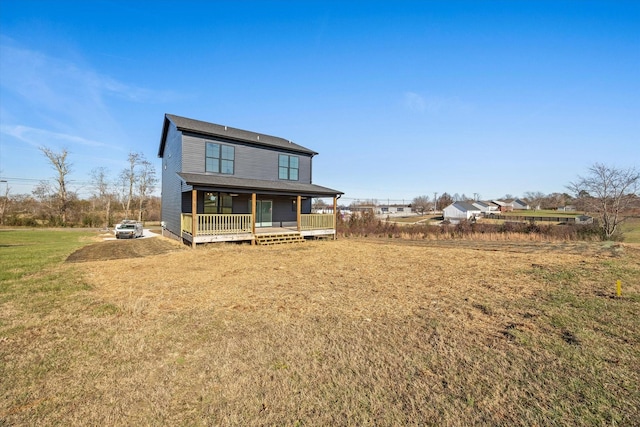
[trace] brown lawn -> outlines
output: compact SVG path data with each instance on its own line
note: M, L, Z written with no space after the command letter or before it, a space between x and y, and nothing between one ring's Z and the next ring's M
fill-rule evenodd
M67 305L54 310L49 323L31 319L32 324L42 324L19 346L10 362L16 372L29 367L29 374L21 373L2 399L12 401L0 415L10 424L139 425L468 425L631 424L640 418L638 309L640 305L640 257L636 249L590 243L480 242L407 242L395 239L310 242L293 246L255 247L244 245L213 245L192 250L159 238L128 242L109 242L87 247L72 256L63 269L72 269L90 286ZM625 298L614 299L616 277L625 280ZM36 373L30 372L40 361L46 366ZM116 259L104 260L106 253L117 253Z

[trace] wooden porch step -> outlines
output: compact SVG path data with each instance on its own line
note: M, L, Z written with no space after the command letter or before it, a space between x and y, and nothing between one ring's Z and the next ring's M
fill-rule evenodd
M300 233L271 233L267 234L255 234L255 241L257 245L273 245L280 244L299 243L303 243L305 240Z

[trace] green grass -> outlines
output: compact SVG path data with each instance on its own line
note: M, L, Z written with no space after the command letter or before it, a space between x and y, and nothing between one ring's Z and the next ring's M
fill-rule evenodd
M85 285L69 270L59 268L61 264L72 252L89 243L92 233L74 231L52 230L37 230L26 229L22 230L0 230L0 304L9 301L15 304L34 306L41 304L45 306L55 304L55 296L83 289Z
M624 242L631 243L640 243L640 217L629 217L621 226L621 230L623 234Z
M634 371L639 360L637 345L640 341L637 316L638 298L637 293L623 294L622 298L615 298L615 280L622 279L623 283L636 283L640 271L637 262L628 264L617 260L609 260L602 263L598 273L580 268L558 269L554 271L535 270L532 274L549 283L551 289L542 301L520 302L529 310L543 313L537 320L537 327L546 333L522 332L525 336L519 340L531 348L532 352L548 354L550 364L559 364L566 374L559 376L550 365L543 377L554 386L549 390L558 406L563 406L567 396L577 400L575 405L566 405L566 410L574 413L575 419L579 419L583 425L618 424L623 425L630 420L622 415L628 405L637 405L640 391L637 381L628 375Z
M498 214L506 216L523 216L546 217L567 217L572 218L577 216L582 215L582 212L565 212L553 210L513 210L515 211L499 213Z
M25 229L23 230L0 230L0 280L15 280L33 272L41 270L50 265L59 263L77 249L89 243L88 239L93 233L72 232L61 230L39 230Z

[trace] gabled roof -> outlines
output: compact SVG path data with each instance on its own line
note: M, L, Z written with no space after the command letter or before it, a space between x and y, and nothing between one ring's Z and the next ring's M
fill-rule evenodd
M277 148L289 151L301 153L313 156L319 153L282 138L258 133L202 121L187 118L170 114L165 114L162 134L158 153L158 157L163 157L167 134L170 122L174 124L179 131L196 133L204 136L224 138L225 139L247 143L253 145Z
M190 173L177 173L188 185L199 187L208 187L224 189L231 189L240 192L269 192L281 194L302 195L310 197L330 197L345 194L339 191L317 185L284 180L280 181L272 181L240 178L229 176Z
M487 208L491 206L490 205L482 201L476 201L472 203L474 206L478 206L483 208Z
M468 202L457 201L450 205L455 207L459 210L463 212L474 211L480 211L480 209L472 204Z

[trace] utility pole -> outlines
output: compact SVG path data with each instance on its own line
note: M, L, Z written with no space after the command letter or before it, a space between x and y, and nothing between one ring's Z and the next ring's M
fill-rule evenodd
M439 193L435 192L434 193L434 206L433 210L434 214L437 209L437 194Z

